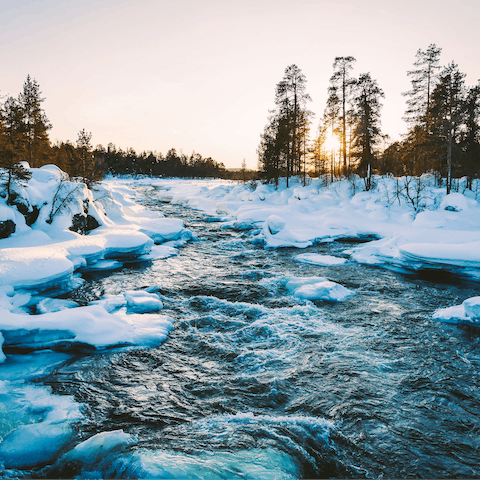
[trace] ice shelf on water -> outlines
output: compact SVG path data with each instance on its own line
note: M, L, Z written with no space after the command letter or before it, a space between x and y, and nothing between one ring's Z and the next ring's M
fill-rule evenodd
M465 300L462 304L441 309L436 311L433 316L433 319L447 323L454 323L467 325L480 326L480 296L476 296Z

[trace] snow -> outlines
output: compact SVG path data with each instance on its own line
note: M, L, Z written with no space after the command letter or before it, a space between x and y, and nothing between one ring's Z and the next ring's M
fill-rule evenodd
M180 219L166 218L158 212L149 211L134 202L135 192L127 186L111 182L101 184L89 190L82 184L69 181L57 166L48 165L37 169L30 169L32 176L26 187L21 189L22 198L30 205L36 205L40 210L38 218L30 227L26 225L25 219L14 206L7 206L4 199L0 198L0 220L10 219L16 223L16 230L10 237L0 240L0 286L10 286L43 292L61 284L66 285L72 278L73 272L79 268L100 269L111 269L119 267L122 263L107 263L103 259L120 260L139 258L154 260L175 254L170 250L157 251L150 257L154 243L189 240L193 236L184 227ZM73 215L86 215L86 210L101 226L84 235L70 231ZM59 200L68 196L69 200L61 209ZM57 212L50 223L51 212Z
M173 324L173 320L167 316L159 315L149 316L147 323L143 320L139 323L139 318L134 315L112 314L100 305L90 305L83 307L73 308L68 311L68 316L63 310L37 315L25 315L13 313L0 307L0 329L3 333L5 338L5 345L28 345L33 349L53 348L59 344L84 344L100 348L110 346L130 344L137 345L139 339L150 344L160 339L164 340ZM141 311L159 309L160 300L156 303L150 302L146 309L142 304L141 296L139 302ZM32 333L26 335L25 330Z
M436 320L448 323L454 323L470 325L480 326L480 296L476 296L465 300L462 304L441 309L435 312L432 318Z
M323 255L312 253L304 253L306 254L301 254L294 257L297 262L311 264L315 265L328 266L343 265L347 261L346 259L333 256L329 255Z
M182 204L204 212L210 217L232 217L222 227L250 231L251 243L269 248L307 248L316 243L345 238L371 240L342 252L358 262L409 270L425 268L445 268L463 275L479 276L480 206L476 198L479 185L474 182L473 191L465 189L465 179L459 181L459 191L446 195L444 187L437 187L433 176L425 175L418 179L413 177L389 178L374 177L374 188L369 191L362 191L363 183L358 177L326 184L325 178L309 179L305 187L300 179L290 178L290 188L286 187L285 179L280 179L279 186L259 184L254 189L249 185L223 180L144 179L134 183L153 185L160 189L162 197L173 203ZM297 259L325 266L334 264L334 259L307 256ZM338 259L338 264L346 259Z
M337 283L330 281L323 277L288 277L285 286L295 297L306 300L317 301L322 300L332 302L341 302L356 294L354 292Z

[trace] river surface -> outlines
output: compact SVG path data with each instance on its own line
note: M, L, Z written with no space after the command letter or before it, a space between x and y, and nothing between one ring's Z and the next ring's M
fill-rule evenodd
M163 312L176 320L167 340L156 348L116 350L76 356L42 379L55 393L72 395L82 406L84 417L77 425L79 441L100 432L120 429L135 436L136 441L121 458L98 464L94 476L131 478L163 471L173 479L180 465L184 476L192 478L404 478L480 478L480 333L473 328L443 324L430 319L436 309L461 303L465 299L479 294L479 284L433 273L407 275L350 261L334 268L296 263L295 254L309 252L342 256L343 251L357 244L345 240L318 244L303 250L292 249L266 250L249 242L253 232L227 229L206 214L178 205L159 203L156 189L140 188L146 207L180 219L198 238L180 248L178 256L149 263L131 264L116 272L84 274L87 283L68 297L83 303L128 290L157 287L166 305ZM288 276L325 276L357 293L343 303L309 302L292 297L283 285ZM80 464L52 466L37 474L53 478L86 475Z

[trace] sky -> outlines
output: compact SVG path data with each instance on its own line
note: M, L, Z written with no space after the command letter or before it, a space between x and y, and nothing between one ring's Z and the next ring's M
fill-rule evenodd
M307 92L313 97L309 107L315 114L311 131L315 133L324 110L333 63L336 56L353 56L357 59L353 75L369 72L385 93L382 112L382 131L396 141L405 133L405 97L401 95L411 87L406 72L411 69L418 49L426 50L432 42L442 48L441 65L455 61L466 75L466 85L475 85L480 77L480 37L478 27L480 3L476 0L417 0L392 1L388 0L173 0L0 0L0 95L18 96L28 73L38 81L45 100L43 106L53 128L50 132L51 141L76 141L78 132L83 128L92 133L92 143L106 146L110 142L123 149L132 148L138 152L149 150L165 153L172 147L188 155L194 151L223 163L229 168L239 168L243 158L251 169L257 165L256 149L269 112L274 106L275 85L282 79L286 67L295 63L307 77Z

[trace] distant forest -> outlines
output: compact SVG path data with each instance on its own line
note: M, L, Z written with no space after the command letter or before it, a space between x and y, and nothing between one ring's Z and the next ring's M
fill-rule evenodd
M367 190L372 186L372 174L420 176L425 173L434 174L438 185L445 183L448 193L457 178L466 176L469 189L480 171L480 81L474 86L465 86L465 75L454 62L441 68L440 63L441 48L432 43L425 51L418 49L412 70L407 72L412 88L404 94L407 106L404 118L408 126L408 132L401 141L391 142L389 137L381 132L381 110L384 92L368 72L356 77L352 75L355 57L335 57L326 106L314 139L309 140L313 113L308 108L310 97L306 91L306 77L296 65L289 65L275 90L275 109L271 111L257 151L259 171L265 180L277 183L279 178L303 175L317 176L324 175L326 179L344 178L356 173L363 178Z
M235 172L227 172L223 164L216 161L210 157L205 157L195 152L188 156L177 152L174 148L170 149L165 156L160 153L149 151L138 154L132 149L123 150L110 143L107 147L98 144L94 149L91 143L92 134L83 129L79 132L75 143L68 141L51 144L48 133L52 126L42 107L43 100L39 85L36 80L28 76L18 97L8 97L0 105L0 167L12 172L21 171L21 162L26 161L32 168L48 164L55 164L73 178L83 179L88 184L101 179L105 174L120 175L139 175L177 177L227 177L235 176Z
M441 49L432 43L426 50L418 50L411 71L406 72L411 82L411 89L404 93L406 100L405 120L409 130L401 141L392 142L381 130L381 111L384 92L370 73L352 76L355 60L352 56L335 58L325 109L315 135L311 138L313 112L307 108L311 99L306 90L306 77L296 65L289 65L275 89L275 109L271 111L258 146L258 172L246 169L245 159L236 171L226 170L223 164L194 152L187 155L172 148L165 155L152 151L137 153L132 149L122 150L113 145L92 147L92 134L82 128L74 144L68 141L51 144L48 133L52 126L42 107L43 98L38 83L28 76L18 97L3 98L0 104L0 175L6 185L25 174L20 163L25 161L35 168L53 162L73 178L83 179L87 184L97 181L105 174L180 177L216 177L249 180L258 176L267 182L278 183L280 177L300 176L323 176L326 182L359 174L364 180L366 190L371 187L373 174L418 177L425 173L434 174L438 185L445 184L449 193L457 178L466 177L469 188L480 173L480 81L474 86L465 86L465 75L453 61L442 68L440 64Z

